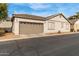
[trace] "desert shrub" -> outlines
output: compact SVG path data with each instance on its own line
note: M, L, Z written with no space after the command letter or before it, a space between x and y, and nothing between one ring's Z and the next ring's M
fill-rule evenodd
M5 33L5 29L0 28L0 35Z

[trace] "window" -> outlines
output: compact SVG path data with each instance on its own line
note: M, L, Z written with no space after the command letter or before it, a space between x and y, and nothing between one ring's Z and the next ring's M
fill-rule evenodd
M65 29L69 29L69 25L66 23L64 23L64 27Z
M49 24L48 22L48 29L51 30L52 25L51 21Z
M66 22L66 29L69 29L69 26Z
M64 28L64 24L65 23L61 22L61 28Z
M49 22L48 25L48 29L50 30L54 30L55 29L55 25L54 22Z
M61 22L61 28L65 29L67 26L68 25L64 22Z

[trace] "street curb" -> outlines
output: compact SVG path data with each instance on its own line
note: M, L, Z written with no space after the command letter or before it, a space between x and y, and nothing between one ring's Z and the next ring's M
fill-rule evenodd
M79 33L79 32L72 32L68 33L64 33L58 34L54 34L46 35L48 34L39 36L28 37L24 37L20 38L22 37L18 38L6 39L0 40L0 42L10 41L19 40L25 39L36 38L42 37L53 36L58 36L71 34L75 34Z

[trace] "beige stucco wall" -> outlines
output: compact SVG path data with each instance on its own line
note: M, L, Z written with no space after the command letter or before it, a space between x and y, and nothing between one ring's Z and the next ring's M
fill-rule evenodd
M44 25L44 33L55 33L59 31L64 32L70 32L70 24L62 15L60 19L60 16L56 16L58 17L55 17L51 19L46 21ZM50 22L54 22L55 26L55 29L53 30L49 30L48 27L48 23ZM61 22L67 24L68 25L68 29L67 30L65 25L62 29L61 26Z
M13 27L12 30L15 35L19 35L19 23L16 17L13 23Z
M44 23L44 21L34 20L28 19L16 18L15 18L13 26L13 32L15 35L19 35L19 23L20 21L29 22L33 22L40 23Z
M78 29L79 31L79 20L75 22L74 26L74 30L77 32Z

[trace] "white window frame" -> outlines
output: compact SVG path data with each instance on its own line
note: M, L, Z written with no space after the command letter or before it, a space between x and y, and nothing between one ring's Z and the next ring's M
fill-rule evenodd
M61 22L61 28L64 28L64 24L65 23Z
M69 27L68 23L65 22L64 24L64 28L67 29L69 29Z
M67 22L66 25L66 29L69 29L69 26Z

